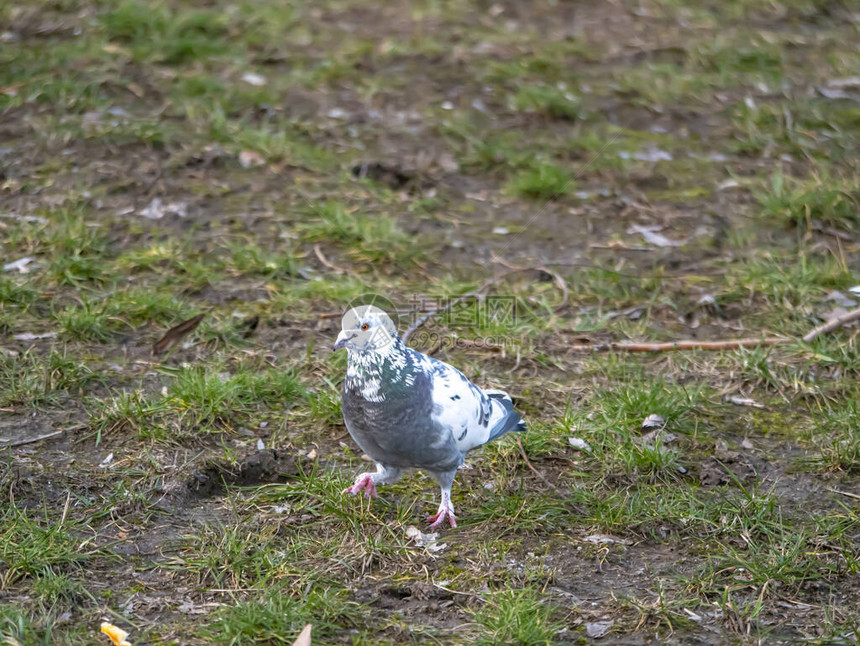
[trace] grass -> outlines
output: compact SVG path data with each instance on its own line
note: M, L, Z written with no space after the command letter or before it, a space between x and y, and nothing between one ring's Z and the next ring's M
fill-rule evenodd
M572 174L564 168L551 162L541 161L536 161L513 177L509 185L510 192L515 195L538 200L556 199L572 192L576 185Z
M67 525L60 519L39 518L39 513L29 512L8 504L0 520L0 536L3 540L0 549L0 561L5 565L0 579L4 588L22 580L35 578L35 589L42 590L41 597L46 591L53 595L57 594L61 583L67 592L73 587L67 578L57 579L52 568L58 567L75 569L91 555L89 550L80 549L80 541L75 539Z
M140 437L164 441L176 441L184 437L199 437L233 430L236 424L253 418L269 409L284 410L304 395L304 391L296 375L289 370L270 369L260 372L252 372L248 366L242 366L234 373L194 368L164 369L169 382L158 396L151 396L139 390L115 392L110 398L93 399L89 423L101 433L129 429L136 431Z
M825 177L805 182L792 178L787 178L781 173L776 173L771 178L770 185L761 191L756 196L766 214L778 220L795 225L804 230L811 230L814 223L849 230L856 226L860 212L860 197L852 187L856 186L856 182L846 182Z
M555 634L562 629L563 623L553 620L553 615L556 609L551 606L540 602L540 590L526 588L518 591L503 591L490 595L483 607L474 614L474 620L481 628L481 635L475 643L484 644L514 643L532 646L540 646L553 643Z
M101 380L94 372L74 358L67 351L53 350L46 356L39 356L32 349L21 356L16 357L5 355L0 358L0 405L21 404L36 407L61 403L63 399L71 395L79 395Z
M264 594L261 599L238 604L220 613L217 620L204 629L203 635L218 643L235 645L264 643L281 644L291 644L306 623L314 623L314 638L324 637L338 627L356 624L356 608L343 599L343 595L324 589L320 591L313 590L296 598L290 590L275 589Z
M577 98L571 91L564 87L532 86L526 86L519 89L514 97L513 102L516 109L522 111L532 111L541 112L552 118L574 120L579 116L581 107Z
M310 220L302 227L306 239L313 241L325 240L338 242L350 248L353 261L358 263L394 261L405 259L415 253L409 238L398 226L395 220L383 215L372 215L360 212L341 203L330 201L310 206Z
M215 3L60 0L1 7L0 108L4 124L0 160L0 547L0 635L24 644L90 644L103 616L133 629L132 643L290 644L307 621L319 642L338 644L564 644L588 640L586 625L614 619L605 641L848 642L857 624L858 515L850 496L858 486L857 334L850 326L805 343L798 339L839 307L849 310L858 278L857 107L849 79L860 64L855 27L842 5L815 0L747 0L706 4L677 0L573 8L568 2L475 8L467 3ZM459 528L415 541L438 502L438 487L421 472L380 488L375 501L340 494L368 464L344 428L339 393L347 358L330 350L346 303L374 292L402 306L401 331L418 317L493 278L484 293L424 322L410 342L455 365L478 384L511 391L531 430L519 438L536 475L510 436L470 454L453 487ZM784 345L723 352L589 355L571 349L585 342L731 338L761 334L797 338ZM155 358L152 342L199 313L200 326ZM143 210L155 200L185 204L185 214L149 220ZM401 186L353 175L357 164L409 179ZM635 224L685 244L664 247L632 231ZM651 414L665 420L658 434L641 427ZM32 257L24 273L5 264Z

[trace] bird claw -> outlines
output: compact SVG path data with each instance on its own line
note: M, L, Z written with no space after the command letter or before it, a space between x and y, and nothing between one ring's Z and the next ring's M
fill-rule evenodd
M457 527L456 518L452 508L446 507L444 508L440 508L437 513L428 517L427 520L430 524L430 528L435 529L441 526L447 518L452 529Z
M372 474L367 473L365 474L361 474L356 480L355 484L350 487L345 488L341 493L344 494L348 493L354 496L364 490L365 498L377 498L377 493L375 488L375 484L372 478Z

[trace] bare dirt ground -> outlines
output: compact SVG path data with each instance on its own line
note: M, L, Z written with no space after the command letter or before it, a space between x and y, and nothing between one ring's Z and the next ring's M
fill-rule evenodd
M720 644L857 643L860 616L860 428L858 327L850 325L805 344L798 338L823 320L860 306L860 172L860 13L852 3L817 0L473 2L84 2L55 0L0 5L0 635L20 644L93 644L102 619L125 627L133 644L289 644L309 621L320 644ZM479 384L510 390L531 427L523 443L536 475L511 437L474 453L454 484L460 524L425 547L406 534L435 509L437 490L427 477L412 474L370 502L339 494L365 464L341 423L338 390L346 358L330 351L345 305L364 294L382 294L401 307L401 332L420 313L493 279L483 295L427 322L409 342L458 366ZM784 345L715 352L592 355L571 349L579 343L761 337L797 338ZM171 327L202 312L202 324L158 357L151 346ZM493 304L515 303L515 316L491 316ZM664 420L655 431L641 425L652 414Z

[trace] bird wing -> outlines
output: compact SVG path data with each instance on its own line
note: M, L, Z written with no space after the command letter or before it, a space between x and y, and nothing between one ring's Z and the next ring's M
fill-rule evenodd
M444 362L422 355L424 368L429 371L431 378L432 417L435 424L445 429L450 429L459 450L464 454L515 427L521 421L519 416L514 410L507 395L498 391L486 392L469 381L461 372Z

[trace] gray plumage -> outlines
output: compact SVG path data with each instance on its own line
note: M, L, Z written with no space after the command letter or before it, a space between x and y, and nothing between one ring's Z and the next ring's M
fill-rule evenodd
M360 474L354 485L344 491L355 494L366 488L366 495L375 495L375 484L394 481L404 469L417 468L426 470L442 488L442 503L437 514L431 518L436 526L447 518L456 526L450 498L450 489L456 471L469 451L511 431L526 431L525 426L507 394L500 391L484 391L473 384L455 368L407 347L399 337L392 321L384 312L372 306L362 306L347 313L335 348L347 347L349 353L347 372L342 391L342 410L348 431L359 446L377 465L377 473Z

